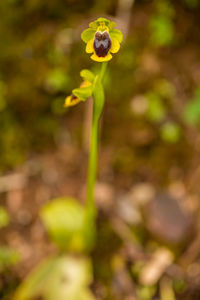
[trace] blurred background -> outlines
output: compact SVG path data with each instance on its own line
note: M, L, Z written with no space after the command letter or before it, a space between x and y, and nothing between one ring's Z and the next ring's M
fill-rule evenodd
M9 300L26 275L46 257L55 253L55 247L47 236L45 227L40 216L41 208L54 198L62 196L72 196L84 204L88 156L88 130L90 123L91 99L70 109L63 108L65 97L70 94L72 89L79 86L81 81L79 73L82 68L90 68L97 73L100 65L90 60L80 36L89 23L99 17L105 17L116 22L124 37L120 52L110 61L105 79L106 101L101 122L98 177L96 188L96 202L99 210L97 243L91 257L93 268L90 290L96 299L125 300L178 300L200 300L200 202L200 45L200 0L100 0L1 0L0 5L0 205L0 299ZM51 298L38 296L30 298L16 298L33 300L46 299L64 299L58 296ZM83 300L94 299L87 296Z

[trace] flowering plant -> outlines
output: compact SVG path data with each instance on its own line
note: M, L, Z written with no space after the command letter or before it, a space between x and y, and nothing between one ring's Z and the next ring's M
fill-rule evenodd
M123 36L120 30L115 29L116 23L103 18L98 18L98 19L90 23L88 28L83 31L81 35L82 40L86 43L86 53L92 54L90 59L101 63L100 72L96 75L89 70L85 69L79 73L83 80L79 88L72 90L72 94L66 98L64 106L67 107L73 106L82 101L86 101L89 97L93 96L93 113L91 133L90 144L90 151L88 173L86 203L85 220L85 232L87 236L92 231L87 229L89 225L90 229L94 222L96 214L96 209L94 201L94 189L96 178L97 161L98 139L98 127L99 121L104 105L104 89L102 84L108 61L112 59L112 54L117 53L120 48L120 44L123 40ZM88 239L86 235L86 240Z

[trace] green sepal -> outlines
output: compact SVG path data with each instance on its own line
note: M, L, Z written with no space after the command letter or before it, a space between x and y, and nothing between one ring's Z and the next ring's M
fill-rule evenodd
M123 39L123 35L121 31L117 29L112 29L109 33L111 38L113 38L117 39L119 43L121 43Z
M88 28L81 33L81 38L86 44L90 39L94 38L94 37L96 30L91 28Z
M108 26L111 31L115 26L116 28L116 23L112 21L111 20Z
M89 28L95 30L95 32L98 26L98 23L97 25L96 21L91 22L89 24Z
M88 80L89 82L93 83L95 76L91 71L87 69L83 69L82 71L81 69L80 75L84 80L84 81Z
M77 97L83 101L86 101L92 94L93 90L92 85L88 87L75 88L77 89L72 90L72 94Z
M110 22L111 21L105 18L99 17L101 18L98 18L95 22L98 24L102 22L104 22L106 26L108 26Z
M105 18L98 18L98 19L94 21L89 24L89 27L93 29L96 29L101 25L99 24L103 22L105 25L106 26L110 29L113 29L116 25L116 23Z

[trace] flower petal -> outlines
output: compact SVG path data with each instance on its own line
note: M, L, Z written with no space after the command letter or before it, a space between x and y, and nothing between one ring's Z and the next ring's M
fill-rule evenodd
M103 62L108 61L112 59L112 55L109 53L104 57L98 57L95 52L91 57L92 60L99 62Z
M86 49L86 53L93 53L94 51L93 42L94 44L94 39L95 38L91 39L87 42Z
M67 97L66 96L64 107L68 107L73 106L77 104L82 100L80 99L77 97L76 98L73 94L71 95Z
M117 53L118 52L120 48L120 44L118 40L114 38L111 38L111 47L110 52L113 53Z
M82 40L86 43L91 39L94 37L96 30L91 28L87 28L89 29L84 30L81 35Z
M117 29L111 29L109 33L111 38L113 38L117 39L119 43L121 43L123 39L123 35L121 31Z
M88 87L92 85L90 81L88 80L86 80L81 83L80 88L83 88Z

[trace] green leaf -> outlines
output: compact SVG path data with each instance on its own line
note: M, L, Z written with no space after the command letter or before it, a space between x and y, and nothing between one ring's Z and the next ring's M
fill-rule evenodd
M56 300L54 299L65 300L67 299L72 300L94 300L94 298L90 291L88 287L92 281L92 269L90 260L82 257L61 256L59 257L52 257L46 260L42 263L26 278L18 289L14 296L14 300L26 300L35 299L40 297L45 300Z
M90 70L84 69L80 72L80 76L86 81L87 80L92 83L93 83L95 76Z
M91 28L89 28L85 30L81 33L81 39L86 43L93 38L94 38L94 37L96 30Z
M49 235L53 242L55 242L60 249L63 250L75 251L79 252L90 248L94 241L88 240L85 237L85 230L86 232L85 223L85 212L83 206L78 203L75 199L71 198L64 198L59 198L52 200L49 204L45 205L41 212L41 217L43 221Z
M83 87L77 88L73 90L72 91L73 95L74 95L83 101L86 101L92 94L93 89L92 85L88 87Z
M120 43L121 43L123 39L123 35L121 31L117 29L111 29L109 33L111 38L114 38L118 40L119 42Z
M10 220L9 216L6 210L1 206L0 207L0 228L5 227L9 224Z

